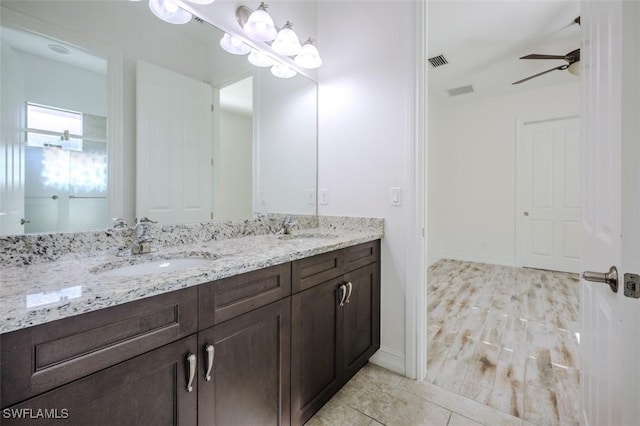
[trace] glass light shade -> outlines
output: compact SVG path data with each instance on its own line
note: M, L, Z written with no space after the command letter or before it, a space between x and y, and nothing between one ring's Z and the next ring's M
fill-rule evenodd
M192 14L182 9L172 0L149 0L149 7L153 14L163 21L173 24L186 24L192 19Z
M266 41L264 42L272 41L276 37L277 31L272 18L270 16L266 11L267 4L266 6L263 2L249 17L243 27L244 32L252 39L258 41Z
M304 68L310 69L319 68L322 64L322 60L316 47L312 43L309 39L302 47L300 51L294 60L296 64Z
M205 5L213 3L216 0L187 0L188 2L196 4L200 4Z
M276 64L272 66L271 71L272 74L277 77L282 78L290 78L296 75L298 73L297 72L286 65L281 63L276 63Z
M576 62L571 63L568 68L568 71L572 74L578 76L580 75L580 61L576 61Z
M225 33L223 37L220 41L220 45L223 49L229 53L237 55L243 55L248 54L251 50L251 48L243 42L227 33Z
M274 59L265 52L253 49L248 57L248 61L252 64L259 67L267 67L272 66L276 63Z
M296 55L300 52L301 46L297 35L291 28L292 24L288 21L283 28L279 31L276 37L271 46L274 51L282 55L288 56L292 56Z

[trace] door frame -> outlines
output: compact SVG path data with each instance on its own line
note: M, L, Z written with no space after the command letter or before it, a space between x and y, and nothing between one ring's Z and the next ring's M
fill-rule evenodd
M523 241L523 234L524 220L521 214L523 210L522 199L522 178L520 173L524 163L524 150L522 147L524 140L524 129L526 125L541 122L557 121L567 119L576 118L580 119L581 115L580 112L563 112L565 113L542 114L516 118L516 135L515 158L515 204L514 208L515 222L515 266L520 267L524 267L523 254L524 256Z
M427 185L427 175L426 171L428 144L427 135L427 90L428 86L427 59L427 24L428 11L427 2L417 1L414 4L414 53L414 87L412 135L411 151L406 160L407 180L411 187L411 203L407 205L410 210L407 240L406 289L405 300L405 374L408 378L422 380L426 375L427 345L427 293L427 203L426 189Z

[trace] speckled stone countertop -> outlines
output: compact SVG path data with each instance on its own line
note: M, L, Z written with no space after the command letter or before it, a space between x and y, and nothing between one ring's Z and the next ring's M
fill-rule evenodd
M0 333L4 333L184 288L294 260L382 238L383 228L381 219L364 219L354 221L321 217L316 228L310 228L293 231L292 236L282 239L272 234L256 235L162 247L155 253L124 257L118 257L113 250L83 256L78 253L71 253L49 262L40 262L32 264L3 266L0 275ZM111 276L101 273L119 267L165 259L192 258L209 259L204 264L186 268L176 271L134 276Z

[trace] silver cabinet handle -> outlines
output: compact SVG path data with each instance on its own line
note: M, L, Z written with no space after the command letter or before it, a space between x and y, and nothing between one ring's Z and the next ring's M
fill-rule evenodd
M340 306L344 306L344 302L346 297L347 291L346 285L344 284L343 284L339 287L341 291L341 299L339 305Z
M205 351L207 356L207 369L205 375L205 380L210 382L211 378L211 372L213 367L215 352L214 346L212 345L208 345L205 347Z
M186 389L188 393L193 391L192 383L195 376L196 370L196 355L192 354L188 354L186 358L188 371L188 377L189 377Z
M346 285L348 289L348 292L345 303L349 303L350 302L350 298L352 293L352 290L353 286L351 282L347 282Z
M23 218L20 220L20 224L22 225L26 225L24 224L30 223L30 220Z
M588 271L586 271L582 274L582 278L587 281L607 284L614 293L617 293L618 289L618 272L616 266L611 266L609 271L604 273Z

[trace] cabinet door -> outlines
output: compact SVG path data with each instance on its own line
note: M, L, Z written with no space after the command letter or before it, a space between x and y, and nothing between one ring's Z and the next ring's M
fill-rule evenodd
M341 277L296 294L292 296L292 362L291 366L292 410L292 424L299 425L305 422L337 392L342 384L341 378L342 352L338 350L337 342L342 340L342 328L340 327L342 311L339 306L340 287L344 282Z
M286 298L250 312L200 332L198 336L200 361L199 380L198 420L200 425L218 425L222 426L243 425L288 425L290 421L290 299ZM205 379L211 357L213 361L209 380ZM207 349L210 344L214 346L210 359Z
M191 354L195 354L197 339L192 336L121 363L30 399L1 411L2 425L55 425L59 424L85 426L102 425L106 426L175 425L197 425L197 387L194 379L192 390L188 392L189 363L187 357ZM194 362L193 368L197 371L197 367Z
M348 381L368 360L380 348L380 282L379 263L374 263L344 275L344 280L351 289L348 293L348 297L343 306L343 339L340 344L343 355L344 382Z

